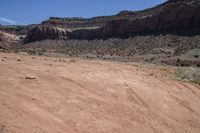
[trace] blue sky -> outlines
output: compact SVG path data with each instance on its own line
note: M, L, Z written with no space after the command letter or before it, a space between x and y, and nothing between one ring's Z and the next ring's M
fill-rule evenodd
M61 17L90 17L108 15L112 15L117 13L122 10L140 10L151 7L166 1L167 0L1 0L0 13L0 23L3 24L28 24L39 23L44 20L48 19L50 16Z

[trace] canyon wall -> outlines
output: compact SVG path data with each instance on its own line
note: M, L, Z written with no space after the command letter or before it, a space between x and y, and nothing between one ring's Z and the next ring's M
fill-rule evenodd
M199 32L200 24L200 0L170 0L166 2L153 8L135 12L127 11L120 12L119 14L111 16L98 17L89 19L77 18L51 18L39 25L35 26L29 30L28 34L24 42L30 42L42 40L47 39L62 39L66 40L71 39L86 39L90 40L95 39L105 39L113 37L117 37L121 38L133 36L138 34L147 33L151 33L169 31L175 33L180 29L184 34L184 30L189 31L196 28L195 32Z

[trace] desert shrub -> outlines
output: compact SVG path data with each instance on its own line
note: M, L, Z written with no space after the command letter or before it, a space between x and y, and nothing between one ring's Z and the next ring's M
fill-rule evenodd
M178 67L177 69L176 67L175 73L174 71L175 75L176 78L181 80L193 82L200 85L200 69L196 68L182 68Z
M77 61L76 60L72 59L68 61L71 62L73 63Z
M156 36L154 35L151 35L147 36L137 36L129 38L124 39L116 38L112 38L105 40L66 40L68 41L60 40L46 40L34 42L22 45L15 46L15 48L13 45L13 48L30 50L38 52L44 49L50 51L67 54L71 54L75 55L80 54L93 54L94 52L99 55L110 54L115 55L134 56L134 54L138 54L141 55L151 53L152 50L156 48L170 48L168 47L175 49L175 54L178 55L182 53L192 49L196 49L200 48L199 41L200 41L199 36L189 37L191 38L181 36L169 35L160 35Z
M154 58L146 60L149 62L156 62L157 59L166 58L176 56L181 56L182 54L195 49L200 49L200 44L199 46L200 39L200 35L188 37L187 36L169 35L147 35L145 36L136 36L128 38L123 39L117 38L111 38L104 40L100 39L90 40L76 40L78 39L70 40L46 40L38 41L21 45L22 44L16 45L12 45L13 49L26 52L31 54L42 55L49 53L64 54L70 57L75 57L78 55L82 56L83 55L90 55L95 56L100 58L105 55L110 55L114 59L118 60L119 58L128 59L126 58L132 59L132 57L138 56L149 55L154 54L155 51L159 50L159 54ZM177 62L173 61L175 63L168 63L168 64L172 65L183 66L195 66L199 67L198 63L186 61L181 58ZM161 50L162 49L166 49L172 51L171 53ZM192 58L198 59L199 57L196 56ZM163 60L163 63L167 63L166 61ZM142 57L141 60L145 60Z

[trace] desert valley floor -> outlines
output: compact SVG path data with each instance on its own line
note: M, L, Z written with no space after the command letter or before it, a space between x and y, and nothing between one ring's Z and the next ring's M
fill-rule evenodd
M200 86L190 83L174 80L168 76L170 73L170 69L164 67L159 69L153 66L144 65L137 63L126 63L107 61L88 60L80 59L66 59L47 57L42 57L18 54L4 53L0 53L0 132L11 133L200 133Z

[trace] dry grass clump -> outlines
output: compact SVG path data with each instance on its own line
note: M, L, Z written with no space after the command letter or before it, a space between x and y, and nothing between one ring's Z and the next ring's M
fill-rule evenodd
M176 79L192 82L200 85L200 69L198 68L182 68L178 67L177 69L176 67L175 74L174 72Z
M73 63L77 61L73 59L72 59L71 59L68 61Z

